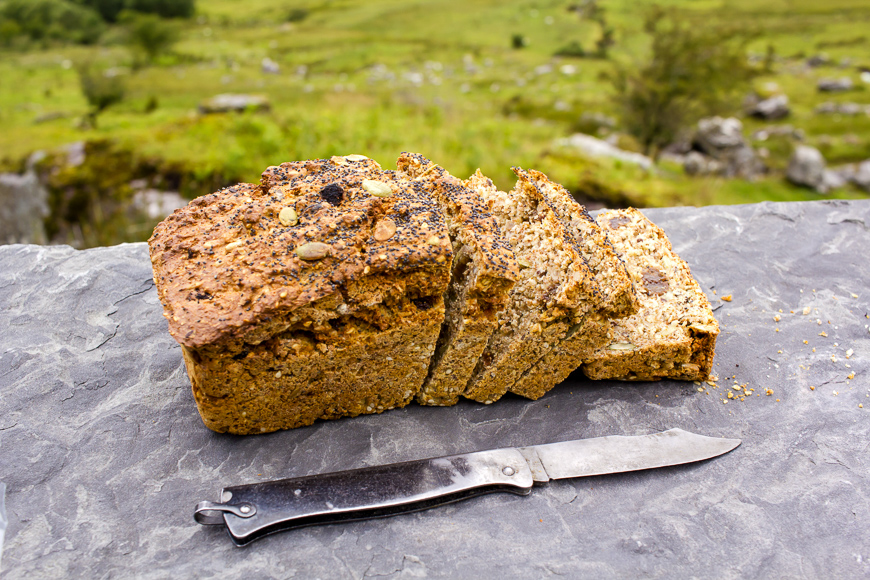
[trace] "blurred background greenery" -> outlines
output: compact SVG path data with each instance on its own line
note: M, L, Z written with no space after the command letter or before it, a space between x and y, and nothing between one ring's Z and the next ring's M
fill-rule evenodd
M7 225L0 242L69 243L79 248L145 239L166 212L194 197L240 181L257 181L264 167L291 160L363 153L390 169L401 150L421 152L459 177L480 168L503 188L512 187L511 165L541 169L590 206L641 206L727 204L777 200L868 197L870 183L870 137L870 4L865 0L673 0L654 5L626 0L355 0L0 0L0 178L0 206L30 199L32 207L5 211L20 226L23 212L35 212L37 233L22 233Z

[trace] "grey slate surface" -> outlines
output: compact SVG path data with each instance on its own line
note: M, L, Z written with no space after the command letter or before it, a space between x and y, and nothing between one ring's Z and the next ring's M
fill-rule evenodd
M0 256L0 482L6 483L9 524L0 572L4 578L265 578L542 577L562 575L574 578L870 578L870 383L867 379L870 350L870 202L823 202L650 210L646 213L664 228L711 298L722 327L714 368L720 383L707 394L691 383L594 383L573 377L537 402L508 397L490 407L466 402L451 408L411 407L378 415L339 420L266 436L236 437L209 432L198 419L178 347L166 331L144 243L78 252L66 247L5 246ZM221 528L196 526L191 515L197 500L215 500L222 486L470 451L615 434L644 434L675 427L708 435L742 438L743 445L728 455L702 463L644 472L555 482L524 497L495 494L428 511L381 520L308 528L271 536L242 549L234 547ZM732 375L762 395L723 403Z

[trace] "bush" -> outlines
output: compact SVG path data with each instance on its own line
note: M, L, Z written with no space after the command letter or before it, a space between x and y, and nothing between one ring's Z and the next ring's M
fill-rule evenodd
M124 10L131 10L142 13L154 14L166 18L187 18L193 16L195 9L195 0L73 0L78 4L88 7L98 13L105 22L116 23Z
M577 41L575 40L560 49L554 53L554 56L564 57L583 58L586 56L586 52L582 45Z
M97 116L110 106L123 100L126 90L126 86L122 78L116 75L109 76L93 70L90 65L82 65L78 70L80 84L82 92L91 107L84 120L84 125L96 128Z
M0 6L0 22L3 22L3 34L5 42L9 42L5 37L16 33L16 30L34 41L62 40L83 44L93 44L98 40L104 30L105 26L100 17L94 10L63 0L8 0Z
M125 0L125 7L126 9L142 13L155 14L164 18L188 18L194 15L195 9L195 0Z
M168 22L153 14L147 14L125 11L120 15L120 19L126 30L126 40L137 59L142 55L147 63L153 62L156 57L169 51L177 40L178 36L177 29L172 23Z
M623 126L641 143L645 153L654 154L663 146L673 141L679 132L702 117L725 112L734 108L731 104L740 101L739 95L743 93L755 72L748 63L745 48L753 34L733 26L694 22L678 12L656 7L649 11L645 19L645 30L652 36L651 57L647 62L633 68L620 67L612 79L622 111Z
M92 9L97 12L104 21L114 23L117 19L119 13L125 8L126 0L74 0L79 4Z
M309 10L302 8L296 8L288 11L285 19L287 22L296 23L304 21L309 15Z

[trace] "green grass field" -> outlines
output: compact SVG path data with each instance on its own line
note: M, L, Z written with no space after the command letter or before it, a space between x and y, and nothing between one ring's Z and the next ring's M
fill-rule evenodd
M131 55L111 29L99 46L53 46L0 52L0 159L5 167L16 167L33 150L51 150L74 141L108 139L133 151L136 157L174 165L197 177L181 189L189 197L207 192L196 189L213 174L220 180L256 180L264 167L293 159L326 157L335 154L365 153L389 168L402 150L420 151L460 177L480 167L503 187L511 187L511 165L540 168L578 193L642 205L727 204L775 200L817 199L817 194L787 185L779 174L752 183L714 178L688 178L676 167L649 174L613 162L584 160L552 149L553 140L576 132L583 111L617 115L608 76L615 64L640 62L649 46L642 29L642 5L628 0L599 0L617 37L609 59L553 58L554 53L574 40L590 50L600 33L599 26L566 9L573 2L557 0L502 2L487 0L398 1L394 0L360 1L199 0L197 17L183 24L182 40L153 66L133 72ZM870 7L865 0L834 0L823 3L807 0L674 0L660 4L678 6L706 20L728 21L761 32L749 50L762 56L771 45L779 58L771 71L753 81L759 90L774 81L791 99L793 116L777 123L803 128L809 144L819 147L832 165L870 158L870 116L815 115L814 108L823 101L870 103L870 86L859 79L858 65L870 66ZM76 122L87 110L74 65L84 62L119 70L127 82L126 98L100 116L97 129L79 129ZM196 113L199 102L218 93L266 94L273 108L265 113L202 115ZM814 88L819 77L851 76L857 87L846 94L822 95ZM775 141L768 144L773 169L783 168L792 145ZM808 70L804 58L822 52L829 54L832 65ZM267 56L281 65L280 74L263 74L259 64ZM291 8L308 10L306 19L287 22ZM745 134L770 123L744 118ZM512 35L522 35L529 44L520 50L511 48ZM833 193L833 197L864 197L848 188ZM59 118L36 123L37 118L53 113ZM150 99L156 99L156 110L145 112Z

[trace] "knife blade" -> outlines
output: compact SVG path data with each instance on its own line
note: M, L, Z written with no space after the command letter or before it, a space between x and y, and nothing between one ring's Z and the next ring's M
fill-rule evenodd
M535 485L543 485L551 480L618 473L684 464L712 458L728 452L740 445L741 440L708 437L676 429L640 436L610 436L524 447L499 449L435 458L223 488L220 502L200 501L194 512L195 522L205 525L225 525L233 542L240 547L271 533L313 525L378 518L422 510L484 494L502 491L527 496Z

